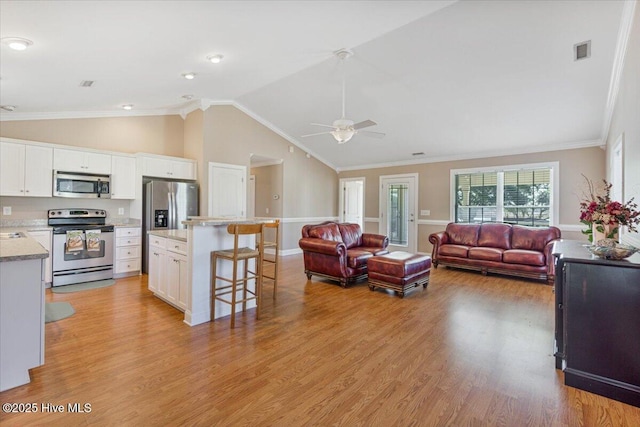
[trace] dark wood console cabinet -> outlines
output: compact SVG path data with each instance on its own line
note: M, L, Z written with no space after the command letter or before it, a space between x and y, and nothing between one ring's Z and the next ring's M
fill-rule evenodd
M555 345L556 368L564 370L565 384L574 387L640 407L640 253L621 261L609 261L592 256L585 246L585 242L562 240L554 244L556 314Z

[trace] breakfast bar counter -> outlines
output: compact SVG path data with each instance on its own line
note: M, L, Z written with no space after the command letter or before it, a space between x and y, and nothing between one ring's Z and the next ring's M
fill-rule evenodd
M207 217L192 217L188 220L183 222L187 227L187 247L189 292L184 322L191 326L201 324L211 320L211 312L210 255L212 251L231 248L234 244L234 237L227 232L227 226L231 224L246 223L268 223L273 222L274 218L229 218ZM216 305L216 318L226 316L230 314L231 307L226 304ZM244 246L253 245L253 236L241 236L239 243ZM225 275L231 276L231 267L226 264L219 266L219 271ZM247 304L248 308L255 307L255 301L251 301Z

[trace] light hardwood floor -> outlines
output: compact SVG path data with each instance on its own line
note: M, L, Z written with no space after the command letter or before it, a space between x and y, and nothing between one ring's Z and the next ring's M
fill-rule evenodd
M119 280L111 287L70 294L47 294L47 301L69 301L77 311L73 317L46 325L46 364L31 371L32 383L0 393L0 403L36 403L39 413L0 414L1 426L56 425L172 426L176 425L271 426L333 425L356 426L639 426L640 409L563 385L563 373L555 370L552 349L554 315L552 288L541 283L439 268L433 271L427 290L418 289L401 299L384 290L369 291L365 282L345 289L324 280L306 281L301 255L283 258L278 298L275 304L267 287L262 320L256 322L253 310L237 318L236 330L230 330L228 318L190 328L182 322L183 314L157 299L146 288L146 276ZM90 403L90 413L69 413L67 404ZM42 413L42 404L64 405L65 413Z

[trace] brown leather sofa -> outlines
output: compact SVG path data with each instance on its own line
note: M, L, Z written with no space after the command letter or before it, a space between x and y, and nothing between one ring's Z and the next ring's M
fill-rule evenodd
M528 227L499 223L467 224L450 223L443 232L434 233L429 236L429 241L433 244L432 255L432 263L435 268L442 265L481 271L484 275L490 272L524 277L547 281L552 285L554 278L554 268L551 253L553 242L562 237L559 229L555 227Z
M374 255L388 254L387 248L389 241L387 236L362 232L359 224L343 223L329 221L316 225L305 225L302 229L302 238L298 241L304 255L305 272L309 280L314 274L338 281L342 287L346 287L348 284L367 277L367 260Z

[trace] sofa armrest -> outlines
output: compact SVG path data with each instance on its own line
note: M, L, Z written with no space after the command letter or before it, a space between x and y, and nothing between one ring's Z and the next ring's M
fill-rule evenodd
M437 267L438 261L438 255L440 246L448 242L448 237L445 231L433 233L429 236L429 242L433 244L432 253L432 262L434 267Z
M368 233L363 233L362 238L363 246L370 247L379 247L383 249L387 248L389 244L389 240L387 236L383 235Z
M303 238L299 240L299 244L300 248L304 251L314 252L338 257L345 256L347 251L346 246L343 242L340 242L315 238Z
M555 239L550 241L545 245L544 252L545 257L547 265L547 275L549 282L553 282L555 275L555 269L554 258L552 254L554 243L561 239Z

